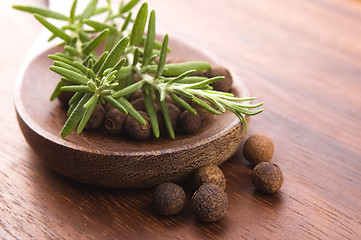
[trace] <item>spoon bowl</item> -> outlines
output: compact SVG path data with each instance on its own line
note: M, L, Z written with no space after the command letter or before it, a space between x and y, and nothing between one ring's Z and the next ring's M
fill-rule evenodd
M61 51L61 47L52 47L39 55L31 61L20 75L15 90L15 104L18 122L25 139L32 148L49 167L66 176L79 181L100 186L126 188L134 188L154 186L164 182L176 182L190 176L197 169L206 165L219 165L232 156L239 147L245 135L244 125L232 113L227 112L220 116L212 115L203 120L201 129L194 135L177 134L175 140L171 140L165 137L148 141L133 141L123 137L106 134L100 131L84 131L78 136L75 131L65 138L59 137L63 125L66 120L66 112L58 100L53 102L49 101L50 94L57 83L59 76L49 70L53 62L46 56ZM169 58L180 59L186 61L202 60L214 62L200 52L178 41L173 40L168 43L173 51L169 54ZM239 77L232 72L234 81L233 90L236 95L249 98L248 90Z

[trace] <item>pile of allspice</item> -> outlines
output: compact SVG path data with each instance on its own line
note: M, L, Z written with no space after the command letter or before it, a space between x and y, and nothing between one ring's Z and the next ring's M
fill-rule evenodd
M228 205L228 198L225 192L226 184L226 179L221 169L216 165L200 167L195 173L193 177L193 182L197 189L191 198L191 203L192 209L198 218L204 222L214 222L222 219L226 212ZM255 166L252 172L252 182L257 189L265 193L274 193L278 191L282 185L283 181L283 176L281 170L277 165L270 163L274 150L274 146L272 140L266 136L262 135L253 135L248 138L244 144L243 149L244 157ZM154 190L152 200L152 205L154 209L158 214L168 216L178 214L184 208L187 198L183 188L177 184L168 182L157 186Z

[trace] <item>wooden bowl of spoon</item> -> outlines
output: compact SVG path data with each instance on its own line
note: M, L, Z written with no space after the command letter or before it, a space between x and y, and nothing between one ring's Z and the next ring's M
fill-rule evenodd
M63 125L66 120L66 113L59 101L50 102L49 97L60 77L48 69L53 63L47 56L61 50L59 47L53 47L34 58L19 76L15 91L15 105L19 124L26 141L49 167L66 176L79 181L100 186L126 188L134 188L154 186L167 181L175 182L190 176L197 169L206 165L219 165L232 156L239 147L245 135L245 129L236 116L229 112L220 116L212 115L202 122L202 127L196 135L177 134L175 141L163 137L149 141L134 141L117 136L110 135L97 131L84 131L79 135L73 132L65 138L59 137ZM169 44L173 51L169 57L188 61L199 60L212 61L200 52L178 41L172 40ZM238 76L233 73L233 90L236 95L244 97L249 97L247 89Z

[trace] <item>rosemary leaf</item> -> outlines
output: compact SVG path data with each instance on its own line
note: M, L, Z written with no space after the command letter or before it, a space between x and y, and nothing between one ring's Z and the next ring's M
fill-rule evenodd
M133 93L143 87L144 81L139 81L114 93L112 95L113 98L117 98L129 95Z
M115 39L118 37L114 34L110 35L109 34L105 41L105 45L104 50L106 51L110 51L114 45Z
M105 51L94 64L93 70L95 74L96 72L96 75L103 64L109 53L108 51Z
M124 58L120 60L111 70L112 71L117 71L117 74L118 72L124 65L126 61L126 59Z
M120 10L119 8L119 13L122 14L127 12L131 10L139 1L140 0L132 0L128 2L125 6L121 6Z
M189 99L193 99L194 97L194 95L180 88L175 88L171 90L175 91L173 92L181 96Z
M81 63L77 61L74 61L73 63L76 68L81 71L83 75L87 76L88 72L87 69L88 71L87 67L86 67Z
M202 88L203 87L217 81L221 79L224 79L224 76L217 76L219 77L215 77L204 80L198 83L195 83L187 87L187 88L192 89Z
M86 109L97 103L99 96L95 94L93 94L93 96L82 106Z
M71 104L70 104L68 109L67 112L67 113L68 118L74 110L77 105L78 104L73 103Z
M107 68L112 67L116 64L122 55L129 42L129 38L128 37L124 37L120 40L119 40L112 50L110 52L103 63L99 70L98 75L101 75L102 77L102 74Z
M224 113L226 110L223 105L216 100L210 97L206 97L207 101L214 105L216 107L222 112Z
M68 84L64 81L60 80L57 85L53 91L52 96L51 94L50 101L51 101L55 100L60 94L62 91L61 89L62 87L67 85Z
M80 70L73 66L68 64L61 61L54 61L53 65L54 63L54 67L55 66L63 68L76 72L80 74L82 74L82 72Z
M185 101L183 99L172 93L168 93L169 96L177 103L182 107L188 111L194 114L197 114L196 110Z
M238 118L240 121L241 122L243 123L245 128L245 132L249 131L248 130L248 125L246 120L244 116L242 116L244 115L236 111L232 111Z
M187 71L170 80L166 83L169 84L170 84L181 81L183 79L187 76L195 72L195 70L190 70L188 71Z
M81 55L79 51L73 47L72 46L68 46L68 45L64 47L64 51L68 53L72 56L79 56Z
M147 114L149 118L149 119L153 134L156 138L159 138L160 134L158 119L154 103L153 98L149 87L148 85L144 87L148 90L144 91L143 91L145 106Z
M124 106L111 96L105 96L104 98L113 106L122 112L126 114L128 114L128 112L126 108Z
M99 0L91 0L80 16L78 16L78 19L81 20L89 18L94 12L96 8L98 1Z
M151 57L153 50L155 38L155 31L156 33L155 26L155 12L156 11L152 10L150 16L148 24L148 28L146 40L144 46L143 62L142 65L143 67L148 65L150 62Z
M174 140L175 136L174 131L172 125L172 124L169 113L168 109L164 101L159 101L160 110L161 110L164 121L168 132L172 140L173 138Z
M127 28L131 20L132 12L129 12L125 20L124 21L123 26L122 24L121 32L124 32Z
M98 7L100 8L96 8L93 13L92 16L94 16L105 12L108 11L109 8L107 7Z
M133 64L132 62L133 67L136 66L139 60L139 57L140 53L139 48L136 47L133 54Z
M162 46L162 42L157 40L156 38L154 41L153 52L155 52L157 50L161 50ZM146 37L144 34L142 37L142 39L140 43L141 45L145 45ZM170 47L168 45L167 52L170 53L172 51Z
M90 67L89 69L88 67L86 76L91 79L95 79L96 78L96 74L94 72Z
M57 27L45 19L45 18L38 14L34 14L34 17L45 27L56 36L62 39L66 42L69 42L73 39L68 35L62 30Z
M125 66L123 67L117 72L116 79L121 80L126 78L131 74L132 70L132 66Z
M158 64L156 73L154 78L157 79L162 75L164 68L166 60L167 55L168 43L168 34L166 34L163 40L162 47L160 55L159 62Z
M86 108L86 109L82 117L77 129L77 134L80 134L83 130L90 118L97 104L95 101L90 107Z
M85 31L81 30L79 30L79 38L81 42L85 43L90 41L91 40L93 39L90 37L89 36Z
M49 37L47 41L50 42L56 38L57 37L53 34L52 33L51 37Z
M70 21L72 24L75 20L75 13L77 5L77 0L74 0L74 1L71 8L70 13Z
M99 32L104 30L105 29L109 29L109 33L112 34L116 34L117 32L117 28L108 24L103 23L89 19L87 19L83 21L84 23L93 28L97 31Z
M89 99L91 95L88 93L83 96L74 109L71 113L64 125L61 132L61 137L63 138L70 134L73 129L75 129L75 128L81 119L85 110L85 109L83 106Z
M173 76L177 76L187 71L192 70L196 70L196 72L198 72L209 69L211 67L210 63L202 61L189 61L191 62L186 62L169 64L165 64L163 74L161 75L170 77ZM157 69L157 65L150 65L149 68L150 73L155 73Z
M207 79L206 77L194 76L190 76L186 77L176 82L178 83L187 84L191 84L200 82Z
M83 46L82 51L85 56L97 48L101 43L108 35L109 31L109 29L105 29L101 32L94 38L85 45Z
M62 91L78 92L82 93L91 92L91 90L88 86L82 85L72 85L68 86L63 86L59 89Z
M121 105L125 106L124 107L127 111L129 115L141 124L144 125L146 125L146 122L142 116L136 111L132 105L126 98L122 97L121 97L117 100Z
M140 43L143 35L148 13L148 5L145 1L139 10L133 25L132 31L130 37L130 45L134 46Z
M195 97L191 100L203 108L210 112L214 114L221 115L221 112L218 111L213 108L198 98L196 97Z
M73 82L79 84L83 84L85 85L88 81L89 79L85 76L76 72L63 68L55 66L51 66L50 69L51 70L57 73L62 76L63 76Z
M38 14L44 17L47 17L62 20L67 21L68 19L68 17L62 14L52 11L51 10L37 7L28 6L14 5L13 8L19 10L27 12L34 14Z
M84 95L84 93L76 92L78 93L75 93L69 101L68 104L69 106L80 101L80 100Z

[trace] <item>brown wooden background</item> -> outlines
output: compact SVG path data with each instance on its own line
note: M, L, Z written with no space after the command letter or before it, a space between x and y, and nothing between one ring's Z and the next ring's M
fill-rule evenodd
M0 103L0 238L13 239L205 239L211 238L222 239L360 239L361 232L361 2L353 0L266 0L262 1L230 0L221 1L211 0L176 0L170 1L150 0L150 7L156 9L158 30L207 52L222 64L231 68L242 75L252 94L265 103L264 113L251 119L249 134L265 134L272 138L276 148L273 161L282 168L285 180L280 192L274 195L263 195L254 190L250 180L251 171L240 151L226 163L221 166L228 181L227 192L230 205L227 215L219 222L212 224L204 224L196 220L189 206L178 216L166 218L154 215L149 205L152 189L130 190L107 189L90 186L67 179L45 167L25 141L17 125L12 98L15 80L26 53L34 41L41 27L32 16L11 10L12 3L46 6L46 0L1 0L0 5L0 64Z

